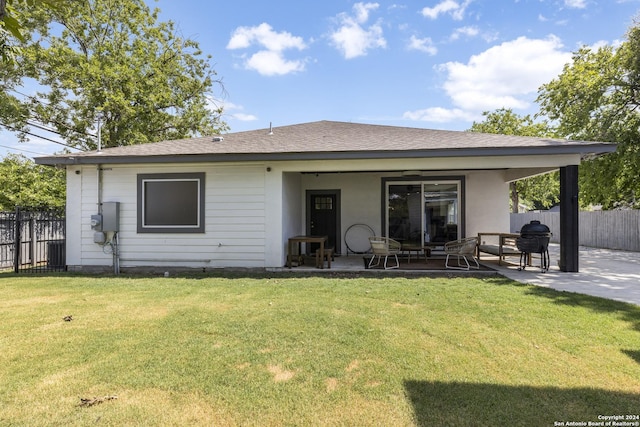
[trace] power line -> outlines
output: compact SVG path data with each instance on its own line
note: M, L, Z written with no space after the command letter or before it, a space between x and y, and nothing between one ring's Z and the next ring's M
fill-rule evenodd
M29 150L12 147L0 144L0 148L1 147L12 150L24 152L32 154L45 155L49 155L49 153L44 153L32 151Z
M38 128L57 135L61 136L61 133L56 130L46 126L42 124L27 120L27 125ZM89 133L76 131L64 125L68 129L74 132L96 138L97 136Z
M27 135L31 136L44 140L69 148L74 149L78 149L75 147L62 142L57 141L53 139L42 136L26 131L22 130L22 131L11 126L4 124L1 125L3 126L10 130L17 132L22 132Z
M38 128L45 131L59 135L61 133L56 130L48 127L42 124L37 123L32 121L27 120L27 125Z
M31 100L40 104L46 105L50 105L50 104L34 96L23 93L19 91L14 88L9 88L5 86L2 88L6 91L11 91L15 93ZM83 131L79 131L74 129L65 123L55 122L53 123L58 126L63 127L71 131L79 134L97 138L97 135L87 132ZM45 124L40 125L32 123L28 123L34 127L38 127L49 132L55 133L60 135L60 132L50 128L41 127ZM31 117L31 119L37 120L37 117Z
M76 130L64 123L57 122L53 122L55 125L63 127L72 132L82 135L88 136L93 138L97 138L97 135L89 133L90 132L80 131ZM31 121L26 122L32 126L40 128L49 132L61 135L59 131L48 127L40 121L40 124ZM38 118L32 116L31 119L34 120L38 120Z

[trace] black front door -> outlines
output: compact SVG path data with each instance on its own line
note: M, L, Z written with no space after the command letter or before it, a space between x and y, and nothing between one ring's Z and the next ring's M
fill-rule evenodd
M333 190L321 191L311 190L307 192L307 234L312 235L325 235L329 238L325 246L332 248L339 253L340 240L339 235L339 190ZM310 253L314 254L319 245L317 244L312 244L310 248Z

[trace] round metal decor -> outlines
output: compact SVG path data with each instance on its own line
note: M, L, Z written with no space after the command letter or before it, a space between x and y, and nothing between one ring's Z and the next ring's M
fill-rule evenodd
M373 237L375 234L374 230L369 225L357 223L350 226L345 233L345 243L347 247L347 256L350 252L356 254L363 254L371 252L371 246L369 241L369 237Z

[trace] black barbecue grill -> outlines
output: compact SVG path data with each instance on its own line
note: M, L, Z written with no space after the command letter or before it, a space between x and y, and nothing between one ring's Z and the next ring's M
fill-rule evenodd
M548 247L550 240L552 234L548 226L534 220L522 227L520 232L520 236L516 238L516 246L521 253L519 270L524 270L531 259L531 254L537 253L540 254L541 263L540 267L542 272L548 271L549 267L549 256Z

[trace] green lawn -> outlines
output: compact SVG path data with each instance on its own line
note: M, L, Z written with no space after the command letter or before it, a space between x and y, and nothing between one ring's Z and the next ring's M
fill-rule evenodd
M640 307L586 296L520 285L505 279L352 278L330 277L283 278L149 277L18 276L0 273L0 425L22 426L149 425L344 425L348 426L461 425L550 425L570 421L599 421L598 415L640 415ZM83 405L81 399L98 399Z

